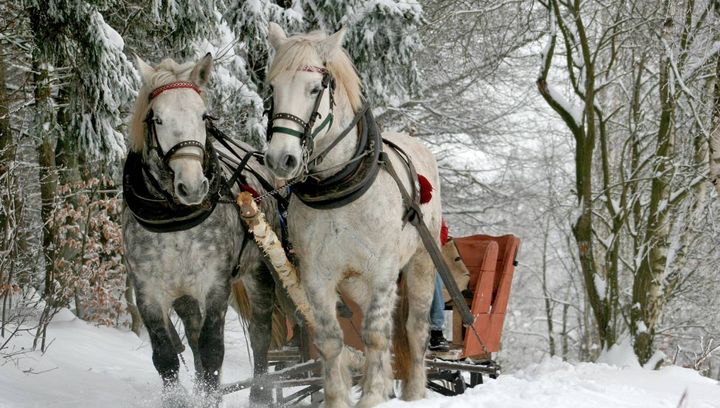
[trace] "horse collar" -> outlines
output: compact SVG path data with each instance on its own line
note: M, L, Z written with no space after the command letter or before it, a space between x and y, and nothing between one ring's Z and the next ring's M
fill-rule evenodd
M326 179L318 180L311 177L302 182L292 186L292 192L305 204L313 208L320 209L338 208L353 202L364 194L373 183L379 171L379 158L382 151L382 140L380 136L380 132L370 109L366 109L357 114L361 116L357 120L358 133L358 143L354 158L341 170Z
M210 216L214 210L219 200L222 186L222 177L219 162L212 143L207 142L205 152L205 175L210 181L209 190L204 201L198 205L188 206L177 203L170 193L166 192L147 168L141 154L133 152L128 153L123 170L123 200L139 224L148 231L159 233L182 231L197 226ZM148 183L154 188L149 189Z

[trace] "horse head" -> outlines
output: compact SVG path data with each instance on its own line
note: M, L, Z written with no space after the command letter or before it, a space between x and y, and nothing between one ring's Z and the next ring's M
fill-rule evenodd
M275 176L281 179L291 179L302 175L309 163L316 148L331 143L333 136L338 133L361 104L360 81L350 60L341 45L346 32L344 28L330 36L318 32L288 37L280 26L270 22L269 31L269 40L276 53L268 76L273 92L272 114L268 126L268 148L265 155L267 166Z
M206 105L203 96L203 87L207 84L212 68L212 57L209 53L196 63L178 64L170 59L163 60L157 67L152 67L137 56L137 65L142 81L142 86L137 99L131 130L131 150L142 154L154 175L163 184L166 179L169 186L160 186L174 196L182 205L195 205L201 203L208 192L209 184L203 168L207 140L205 123Z

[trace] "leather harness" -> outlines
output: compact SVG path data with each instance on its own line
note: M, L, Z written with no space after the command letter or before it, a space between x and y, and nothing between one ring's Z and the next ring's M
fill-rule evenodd
M148 231L159 233L175 232L193 228L207 219L212 213L219 202L234 202L230 190L233 184L237 184L244 191L253 190L249 186L244 173L249 170L267 191L273 190L273 186L258 173L248 166L248 162L255 152L245 152L242 161L228 163L227 158L220 156L209 139L205 144L192 140L179 142L166 152L162 151L157 136L155 125L160 124L150 108L146 121L146 145L149 149L154 150L162 161L162 171L172 172L168 164L172 160L179 158L197 159L201 162L204 175L209 181L209 189L203 201L197 205L185 205L178 202L172 192L166 190L150 170L141 153L131 152L127 156L123 170L123 195L125 203L139 224ZM213 117L205 113L206 129L207 135L220 143L236 156L236 148L243 148L217 129L212 122ZM192 89L200 94L201 90L193 82L177 81L159 87L150 92L149 100L168 90L182 88ZM228 168L232 169L233 173L229 180L224 177L220 162L221 158ZM195 148L200 150L201 154L195 154L182 150L187 148Z

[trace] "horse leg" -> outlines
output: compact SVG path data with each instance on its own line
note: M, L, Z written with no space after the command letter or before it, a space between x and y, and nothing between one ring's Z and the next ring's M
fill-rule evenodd
M247 292L251 302L251 317L249 331L254 363L254 378L261 378L268 371L268 351L271 343L272 317L275 296L273 278L266 266L262 265L255 269L252 276L243 275L243 282L247 288ZM252 386L250 393L250 404L267 405L272 401L272 388L267 384L261 384Z
M390 344L393 320L392 315L396 297L396 284L392 281L388 283L377 285L373 291L370 300L364 311L362 338L365 348L366 361L362 386L363 394L357 405L359 408L372 407L386 401L392 392L392 373L390 361Z
M217 406L223 397L216 394L219 384L222 364L224 356L224 323L230 291L229 281L225 281L211 288L205 299L205 318L200 333L198 344L203 370L200 382L200 388L205 391L209 400L208 406Z
M140 291L136 290L138 310L147 329L150 339L153 352L152 357L153 364L163 380L163 406L172 407L183 406L184 392L182 392L178 381L179 361L175 347L168 330L167 310L159 303L149 299Z
M307 279L306 291L308 294L310 305L315 312L316 327L314 329L314 343L323 360L323 369L325 400L325 406L329 408L345 408L351 406L349 395L351 380L349 368L343 360L342 355L344 344L342 332L336 314L337 297L335 284L324 282L320 285Z
M402 400L415 400L425 398L426 374L424 362L429 330L429 313L433 295L435 276L435 272L432 260L425 250L421 248L411 259L405 269L405 281L407 285L408 315L406 326L410 357L408 377L403 383L402 394Z
M198 301L190 296L186 295L176 299L173 303L173 307L183 322L187 339L193 354L196 380L200 381L202 377L203 368L199 350L199 339L203 321Z

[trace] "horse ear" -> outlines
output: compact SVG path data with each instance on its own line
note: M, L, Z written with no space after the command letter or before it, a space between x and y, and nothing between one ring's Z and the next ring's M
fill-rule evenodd
M210 76L213 66L213 58L211 53L207 53L195 66L192 71L190 75L190 80L197 85L202 87L206 85L209 81Z
M155 72L154 68L141 59L139 56L135 55L137 68L140 74L142 82L146 84L149 84L152 76Z
M346 27L342 27L341 29L332 35L321 41L318 46L318 51L321 57L324 61L328 61L332 60L336 53L342 49L342 46L347 29Z
M287 38L287 36L282 27L277 24L270 21L268 29L268 39L273 48L277 49L284 43Z

